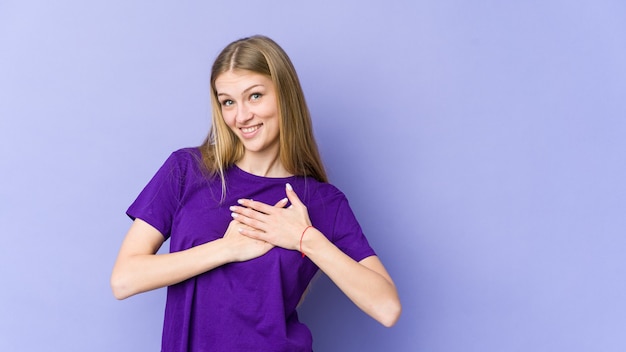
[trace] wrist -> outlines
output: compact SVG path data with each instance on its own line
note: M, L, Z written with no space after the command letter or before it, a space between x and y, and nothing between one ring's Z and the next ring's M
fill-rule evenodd
M299 249L301 254L303 254L303 258L305 256L311 257L316 255L315 254L319 249L325 242L326 238L316 227L310 226L312 227L307 227L302 236Z
M241 261L240 254L236 251L234 246L228 244L228 238L219 238L212 241L204 244L206 245L211 244L215 246L213 252L213 256L215 256L215 253L219 253L219 257L218 260L223 264L233 262L237 262Z
M299 244L299 248L301 255L302 258L306 257L305 256L305 252L303 250L303 241L307 231L314 228L312 225L308 225L303 231L301 235Z

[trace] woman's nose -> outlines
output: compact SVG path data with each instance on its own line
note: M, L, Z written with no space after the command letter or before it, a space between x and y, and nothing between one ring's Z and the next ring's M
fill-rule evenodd
M239 104L238 107L237 115L236 119L238 123L244 123L251 119L253 117L253 113L250 110L246 104Z

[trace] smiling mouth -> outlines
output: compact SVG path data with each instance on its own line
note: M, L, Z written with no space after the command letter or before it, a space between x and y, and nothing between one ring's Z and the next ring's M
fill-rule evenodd
M241 131L246 134L252 133L258 130L261 126L261 124L260 124L258 125L257 125L249 127L244 127L240 128Z

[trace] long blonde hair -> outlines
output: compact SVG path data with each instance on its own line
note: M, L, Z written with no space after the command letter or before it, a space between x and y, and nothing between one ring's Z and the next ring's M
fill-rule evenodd
M206 139L200 147L203 163L211 175L218 174L222 182L222 197L225 196L226 184L224 176L225 170L243 157L244 147L237 137L224 122L215 86L215 82L219 75L231 70L246 70L265 75L272 79L276 90L279 119L279 128L280 160L287 171L294 175L312 177L321 182L329 182L313 135L311 118L298 77L289 57L279 45L268 37L258 35L237 40L225 47L217 57L212 67L210 88L212 111L212 126Z

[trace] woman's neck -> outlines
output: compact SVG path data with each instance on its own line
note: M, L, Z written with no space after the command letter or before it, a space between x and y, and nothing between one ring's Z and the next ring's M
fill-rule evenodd
M257 155L253 155L250 153L245 153L244 155L236 164L239 168L246 172L257 176L275 178L288 177L293 175L287 171L280 160L279 155L276 155L268 157Z

